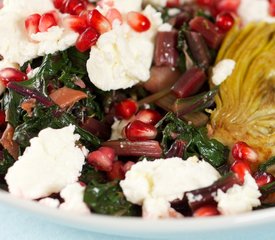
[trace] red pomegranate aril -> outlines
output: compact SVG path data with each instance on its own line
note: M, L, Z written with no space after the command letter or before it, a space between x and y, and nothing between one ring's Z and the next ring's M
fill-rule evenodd
M87 27L87 25L86 18L84 17L74 15L70 15L63 19L63 21L65 26L71 29L76 32L80 33L84 32Z
M145 123L141 121L137 120L135 120L127 125L125 128L125 132L127 139L132 140L130 141L149 140L155 139L155 138L157 134L157 130L153 125Z
M74 15L78 15L81 11L85 10L87 5L86 1L80 0L66 0L64 4L64 12Z
M28 78L26 74L22 72L17 69L13 68L5 68L0 71L0 81L2 81L5 86L10 82L13 81L19 82L22 81L29 79Z
M271 2L270 0L269 7L269 14L274 17L275 15L275 2Z
M94 28L98 33L102 34L111 30L111 25L107 18L100 13L97 9L95 9L93 10L88 12L87 17L87 22L89 26Z
M127 99L122 101L115 106L115 113L116 117L125 119L129 119L136 113L138 109L138 106L137 102L131 99Z
M115 151L113 148L102 146L104 147L101 147L97 150L101 152L111 160L114 161L116 156Z
M136 162L129 161L125 163L123 167L123 170L125 173L131 169L131 168L135 163Z
M40 32L45 32L50 28L54 26L55 26L59 25L57 24L56 15L52 12L48 12L50 13L46 13L41 16L39 23L38 28Z
M120 161L115 161L112 166L112 167L111 171L107 172L107 174L110 180L120 180L124 179L125 175L125 173L123 169L123 163Z
M213 0L215 1L214 6L215 4L215 9L216 9L218 13L225 12L237 12L237 10L240 4L241 0Z
M95 45L100 35L99 34L96 30L90 27L89 27L81 34L79 36L76 42L76 45L75 45L79 52L84 52L88 50L94 45Z
M143 122L149 124L154 125L160 121L162 117L160 113L155 110L151 109L143 109L138 112L135 119Z
M247 144L244 142L239 141L234 144L232 148L232 155L235 160L240 160L252 162L256 162L258 158L258 156L256 152Z
M38 28L41 16L40 14L33 14L31 15L25 19L25 27L28 34L30 37L33 34L37 33L39 30L39 28Z
M5 121L6 117L5 112L4 110L0 110L0 126L3 126L5 124L6 120Z
M142 32L146 31L151 27L151 23L149 19L144 15L138 12L130 11L127 15L127 22L130 26L133 29L138 32Z
M223 12L225 13L221 13L217 15L216 20L216 25L221 31L226 32L230 30L233 26L235 21L235 19L232 13L228 12Z
M265 185L274 181L274 177L270 174L266 172L256 172L253 176L259 188L260 187L261 187Z
M238 160L234 162L231 166L231 171L233 171L238 177L242 184L244 182L244 178L246 173L251 173L251 169L248 163L244 161Z
M214 0L196 0L197 4L201 6L208 7L212 7L214 3Z
M167 0L166 7L171 8L172 8L180 6L180 1L178 0Z
M206 206L204 206L197 209L193 214L194 217L204 217L220 215L220 214L216 206L208 205Z
M66 0L53 0L53 5L54 3L55 8L60 9L61 9L63 5Z
M106 17L111 24L116 20L117 21L118 21L121 25L123 21L121 13L115 8L112 8L108 10L106 14Z
M88 154L87 159L88 163L93 166L97 169L103 171L111 171L113 163L113 159L111 159L105 154L99 150L95 151L94 151Z

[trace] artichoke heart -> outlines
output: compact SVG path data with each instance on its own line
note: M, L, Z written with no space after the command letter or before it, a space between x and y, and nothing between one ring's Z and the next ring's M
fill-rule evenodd
M237 141L243 141L250 145L259 153L259 162L263 162L275 154L275 24L261 23L253 23L240 30L236 25L228 34L219 52L217 59L217 63L224 59L231 59L236 62L236 66L233 72L220 86L219 92L215 99L216 104L216 108L211 114L211 128L213 137L230 147Z

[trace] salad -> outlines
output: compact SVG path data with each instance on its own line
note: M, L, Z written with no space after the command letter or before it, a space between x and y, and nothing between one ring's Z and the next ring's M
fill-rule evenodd
M0 90L1 94L0 127L1 131L0 188L19 198L32 200L49 207L84 214L101 214L117 216L135 216L150 219L196 217L237 214L274 206L275 202L275 91L274 71L275 61L275 2L266 0L105 0L98 1L77 0L4 0L0 13L0 56Z

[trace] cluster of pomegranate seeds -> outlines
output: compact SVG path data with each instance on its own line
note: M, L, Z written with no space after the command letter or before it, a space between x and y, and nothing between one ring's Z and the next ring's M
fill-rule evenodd
M230 30L233 26L235 22L235 17L234 19L233 13L229 12L222 12L216 16L216 25L221 31L226 32Z
M51 11L46 13L45 12L42 16L39 14L33 14L29 16L25 19L25 27L27 32L29 36L38 32L45 32L50 28L58 25L59 19L58 15L56 11Z
M127 22L135 31L139 32L143 32L148 30L151 26L150 20L144 15L138 12L132 11L127 14Z
M116 154L114 149L110 147L102 146L104 147L101 147L97 150L89 153L87 157L87 160L90 165L94 166L97 170L104 171L106 172L110 180L120 179L124 179L125 173L136 163L129 161L125 163L125 164L121 161L116 160Z
M220 214L216 206L210 205L205 205L207 206L203 206L197 209L193 214L194 217L204 217L220 215Z
M8 83L14 81L19 82L24 81L28 79L27 75L19 70L14 68L5 68L0 71L0 80L6 87Z

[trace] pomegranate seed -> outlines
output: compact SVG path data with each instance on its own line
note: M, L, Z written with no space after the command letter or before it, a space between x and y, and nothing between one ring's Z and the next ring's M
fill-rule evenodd
M256 152L248 145L244 142L240 142L242 141L235 143L232 149L232 155L235 160L240 160L252 162L256 162L258 158L258 156Z
M80 186L85 187L86 187L86 184L84 182L80 181L78 182Z
M108 10L106 14L106 17L111 24L116 20L117 21L118 21L121 25L123 21L121 13L115 8L112 8Z
M124 173L125 173L131 169L131 168L135 163L131 161L129 161L125 163L123 167L123 169Z
M97 40L99 37L100 36L98 32L94 29L90 27L89 27L79 36L76 42L76 47L80 52L84 52L89 49L94 45L96 44Z
M100 147L98 150L100 151L110 159L113 161L114 161L116 156L115 153L114 149L109 147Z
M3 126L5 123L6 122L6 118L5 111L1 110L0 111L0 126Z
M25 19L25 27L28 34L30 37L33 34L37 33L39 30L38 26L40 21L41 15L37 14L33 14L31 15Z
M212 1L214 0L196 0L197 4L201 6L208 7L212 7L214 2Z
M223 12L225 13L221 13L217 15L216 20L216 26L222 31L226 32L230 30L234 24L235 20L235 18L234 18L232 13L228 12Z
M242 183L244 182L244 178L246 173L251 173L251 170L249 164L247 162L239 160L238 160L234 162L231 167L231 170L237 175L241 182Z
M270 2L269 5L269 13L271 16L275 16L275 1L274 0L270 0L272 1L268 1Z
M108 158L110 157L103 152L99 150L96 151L94 151L88 154L87 159L88 163L93 166L97 169L103 171L111 171L114 159Z
M125 119L129 119L135 114L138 109L138 105L137 102L131 99L126 99L117 104L115 108L115 112L117 117Z
M54 3L55 8L60 9L61 9L64 4L64 2L67 0L53 0L53 5Z
M98 33L102 34L111 30L111 25L107 18L102 15L97 9L95 9L93 10L88 12L87 17L87 21L89 26L94 28Z
M149 19L145 16L142 14L138 12L130 11L127 15L127 22L134 30L138 32L142 32L146 31L150 28L151 24Z
M27 75L24 73L14 68L5 68L0 71L0 81L2 81L5 86L11 81L14 81L18 82L23 81L28 79Z
M66 0L64 6L64 12L67 13L74 15L78 15L81 11L85 10L87 5L87 2L82 0Z
M87 27L87 25L86 18L78 16L72 15L70 15L65 18L64 19L64 25L69 28L76 32L80 33L84 32Z
M154 126L143 122L138 120L135 120L127 125L125 128L125 132L127 139L131 140L132 141L147 140L151 140L155 138L157 134L157 130Z
M101 0L97 2L97 6L101 6L99 7L104 8L105 4L106 5L109 7L113 7L114 5L114 1L112 0Z
M274 181L274 177L270 174L266 172L256 172L253 176L259 188L260 187L261 187L265 185Z
M211 216L215 216L220 214L219 211L218 211L216 206L208 205L201 207L196 210L193 214L194 217L202 217Z
M178 0L167 0L166 7L171 8L180 6L180 1Z
M107 172L107 174L110 180L114 180L116 179L120 180L124 179L125 175L123 168L123 163L120 161L115 161L112 166L112 167L111 171Z
M240 4L240 1L242 0L215 0L215 7L218 13L225 12L236 12Z
M40 32L45 32L50 28L54 26L57 26L57 22L55 14L53 12L49 12L44 14L43 14L40 19L39 23L38 28Z
M136 116L136 120L138 120L148 124L154 125L160 121L162 117L156 110L150 109L143 109L138 112Z

